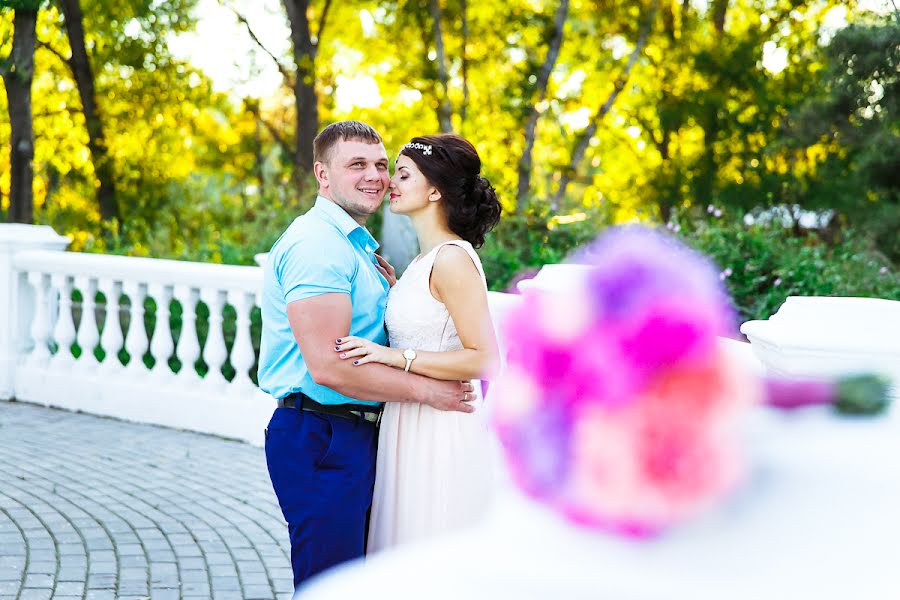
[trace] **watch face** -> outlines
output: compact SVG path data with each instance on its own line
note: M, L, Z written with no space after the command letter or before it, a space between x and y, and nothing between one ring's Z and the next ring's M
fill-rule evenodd
M404 358L411 360L415 359L416 357L416 353L414 350L410 349L406 349L403 353Z

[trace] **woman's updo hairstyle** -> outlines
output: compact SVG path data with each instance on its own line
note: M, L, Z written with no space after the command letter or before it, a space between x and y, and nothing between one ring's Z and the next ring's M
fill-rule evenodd
M450 230L477 248L483 245L485 236L499 221L501 207L494 188L487 179L480 175L481 161L475 148L469 141L455 134L439 134L441 135L415 137L401 149L400 154L408 157L414 162L425 177L440 193Z

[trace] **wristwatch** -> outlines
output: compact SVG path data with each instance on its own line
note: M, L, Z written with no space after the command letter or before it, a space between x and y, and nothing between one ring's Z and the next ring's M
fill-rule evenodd
M406 361L404 369L405 373L409 371L412 363L417 357L416 351L408 348L403 351L402 355Z

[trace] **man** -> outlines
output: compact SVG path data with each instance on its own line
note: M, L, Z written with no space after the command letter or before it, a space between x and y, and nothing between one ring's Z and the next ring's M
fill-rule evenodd
M340 338L353 334L385 345L384 312L393 271L386 262L382 267L375 258L376 241L364 227L368 217L379 209L389 184L387 156L380 135L366 123L348 120L327 126L314 141L314 169L318 184L316 206L294 221L272 248L265 268L262 314L263 323L259 372L259 387L279 400L266 434L266 457L271 480L289 529L294 586L330 566L363 555L367 512L372 500L378 421L383 401L422 402L442 410L473 411L467 402L473 388L469 382L436 381L375 363L357 367L340 359L333 349Z

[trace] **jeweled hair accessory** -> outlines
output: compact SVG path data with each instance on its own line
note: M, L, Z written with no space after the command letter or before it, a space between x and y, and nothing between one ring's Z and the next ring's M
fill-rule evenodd
M416 142L417 143L408 143L404 145L402 149L412 149L421 150L423 154L427 156L432 155L432 145L427 145Z
M733 310L712 263L675 240L645 227L613 228L582 251L575 262L590 265L583 279L571 289L550 290L530 288L503 324L509 361L495 391L494 421L516 484L528 495L579 524L638 538L653 534L715 503L739 480L742 470L738 428L744 412L759 399L757 382L726 359L716 340L733 331Z

